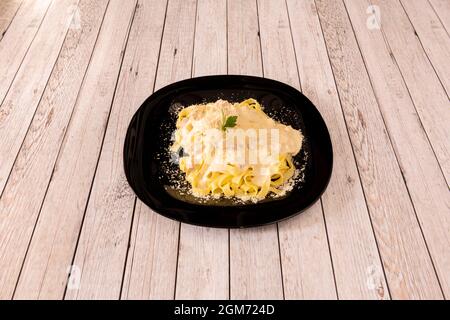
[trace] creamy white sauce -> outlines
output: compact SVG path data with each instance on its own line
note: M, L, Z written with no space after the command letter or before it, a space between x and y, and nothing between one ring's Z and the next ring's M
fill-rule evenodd
M261 111L237 104L233 104L223 100L219 100L214 103L190 106L189 119L181 120L181 125L178 130L182 140L177 147L182 146L187 156L189 165L203 161L213 161L207 170L212 172L224 170L227 163L237 164L242 168L250 165L255 173L253 180L257 185L261 183L275 171L273 167L279 164L278 156L282 154L295 155L300 151L303 139L301 132L289 126L277 122ZM253 133L257 133L257 144L250 143L250 138L240 139L231 151L226 142L227 136L239 132L237 130ZM262 150L272 151L271 136L277 137L278 150L262 161L259 155L255 164L255 156L251 156L257 151L260 156ZM236 126L222 130L223 120L230 116L237 116ZM234 162L228 158L224 162L224 156L228 152L232 159L244 154L244 158ZM267 132L266 139L260 134L260 130ZM200 138L201 148L197 145Z

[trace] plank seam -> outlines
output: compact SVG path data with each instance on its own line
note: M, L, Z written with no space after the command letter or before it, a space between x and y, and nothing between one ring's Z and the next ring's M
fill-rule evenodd
M285 300L285 292L284 279L282 263L281 250L281 245L279 233L279 225L280 224L276 223L277 240L278 244L278 254L280 269L280 274L282 293L283 300ZM258 27L258 35L261 59L261 72L263 77L265 77L264 74L264 62L262 48L261 34L260 21L259 11L258 4L258 0L255 0L257 17Z
M279 261L281 277L282 294L283 300L287 299L285 297L285 293L284 280L282 263L281 250L281 244L279 232L279 225L277 222L276 225L277 237L278 245Z
M192 45L192 49L191 70L191 78L193 77L194 71L194 66L195 46L195 39L197 23L198 7L198 0L196 0L195 16L194 23L194 28ZM176 263L175 277L174 296L174 300L176 299L177 285L178 278L179 260L180 249L181 235L181 227L182 223L180 222L179 221L178 242L177 254Z
M446 29L445 25L442 20L438 13L438 12L431 1L429 0L428 1L428 2L433 11L441 24L443 28L446 32L449 37L450 37L449 30Z
M398 0L404 11L408 19L411 26L412 27L424 53L427 58L428 61L441 85L448 98L450 99L449 93L448 93L446 88L443 83L439 75L430 58L419 36L413 23L411 18L410 18L408 13L401 0ZM439 22L440 20L438 16ZM446 30L445 28L444 26L444 30Z
M39 99L36 109L34 112L31 120L24 137L19 148L19 149L18 153L17 153L6 180L3 188L0 193L0 198L2 197L4 190L5 190L10 178L10 176L16 162L21 149L23 148L23 144L28 133L32 122L35 116L36 112L37 109L41 101L44 91L45 93L45 88L47 87L49 79L50 79L51 74L50 72L50 74L49 78L48 78L42 94L40 98ZM35 38L49 9L50 5L49 5L40 24L28 48L27 49L25 54L7 90L5 94L5 96L0 104L0 109L2 108L1 107L5 101L11 88L14 83L16 76L21 68L23 62L28 53L29 49ZM54 66L52 68L52 73L57 60L56 58ZM61 53L62 45L61 47L60 51ZM67 32L66 34L65 38L67 36Z
M65 138L67 131L67 129L71 121L74 111L76 105L78 101L80 92L84 82L87 73L88 67L90 64L94 50L91 51L90 57L79 88L74 104L73 104L71 113L65 129L64 130L62 140L55 159L53 165L52 171L43 197L41 203L33 232L29 242L29 247L32 241L34 234L35 228L39 220L44 202L45 202L49 186L53 178L54 173L56 168L56 164L59 158L62 148L64 144ZM105 11L103 15L102 21L99 28L99 32L97 34L96 39L94 43L94 48L95 48L101 28L107 9L109 2L105 8ZM23 262L14 291L14 295L17 288L25 261L27 256L26 254ZM64 46L65 39L63 43ZM29 251L27 247L27 252Z
M334 84L338 98L341 111L342 118L343 118L353 155L354 164L356 168L358 175L358 179L364 198L366 207L366 211L371 225L373 238L378 252L378 258L382 267L384 277L388 292L389 298L391 298L391 295L389 285L387 281L386 275L382 258L380 252L379 245L375 233L373 223L368 205L367 200L366 194L363 185L359 168L356 160L356 156L350 135L348 127L347 120L345 117L344 112L342 105L342 100L338 88L335 75L329 53L329 50L326 42L321 19L319 13L317 14L322 34L331 71L334 80ZM317 5L316 0L314 0L314 5L317 10Z
M408 92L408 93L413 104L421 126L423 130L431 148L436 159L440 170L448 187L450 182L448 182L443 170L441 164L431 141L429 137L428 133L423 124L420 114L417 109L416 103L412 97L410 89L403 75L403 73L397 62L395 56L392 51L388 40L384 31L382 27L380 27L384 40L387 46L392 54L392 56ZM436 76L442 87L445 94L449 97L442 82L437 73L437 72L427 54L420 39L417 34L417 38L421 46L422 50L426 57ZM406 11L401 2L400 3L414 31L415 29Z
M126 267L128 259L132 233L133 231L133 224L136 212L137 201L137 197L135 195L134 199L134 203L133 208L131 226L130 224L129 238L123 271L122 280L120 291L119 300L122 296L122 292L125 278L126 271ZM152 91L153 93L155 90L156 80L158 72L158 66L159 68L161 50L165 27L168 8L168 4L169 0L167 0L161 33L159 51L158 49L158 54L156 66ZM133 250L132 261L134 261L134 254L136 245L136 241ZM135 13L133 15L132 21L130 25L130 33L131 31L131 25L134 20ZM136 11L140 0L137 0L136 5L135 11ZM136 230L136 239L137 235L138 230ZM132 268L130 271L130 277L131 275ZM131 269L133 265L132 263ZM125 52L124 55L125 58ZM127 291L128 294L128 288ZM119 75L120 77L120 72Z
M323 220L324 222L326 239L327 241L328 251L330 259L333 276L334 285L337 299L339 299L339 293L338 295L337 285L334 267L329 238L328 230L327 230L325 218L325 212L322 201L322 195L319 200L320 202ZM285 3L287 14L291 36L291 39L294 51L296 65L297 69L297 73L299 81L300 89L300 91L302 87L302 83L299 69L297 56L295 46L292 29L291 22L287 0L285 0Z
M255 0L257 16L258 28L258 35L261 59L261 67L262 75L264 78L264 66L262 50L261 35L260 21L259 14L258 4L258 0Z
M388 50L392 57L393 61L397 68L410 98L411 103L414 107L416 113L421 127L427 139L429 145L436 159L439 168L442 175L448 186L446 178L441 165L437 156L435 150L427 132L424 126L419 112L418 112L416 104L412 96L410 89L401 69L393 52L385 32L381 24L381 21L377 21L380 26L380 29L383 39ZM369 4L373 4L370 1Z
M121 300L124 283L125 277L126 268L128 260L129 253L131 240L133 228L134 218L135 220L135 214L134 214L136 207L137 201L137 197L134 197L133 207L133 211L131 221L127 246L125 257L121 283L119 293L119 300ZM134 259L134 249L133 247L133 251L132 262ZM139 222L139 218L138 216L138 220Z
M287 0L285 0L285 4L286 10L289 26L289 32L291 36L291 41L294 53L295 58L295 62L297 70L298 81L299 83L301 93L302 91L302 84L300 76L299 68L297 59L297 55L294 41L293 36L291 22L289 14L288 3L287 5Z
M6 99L11 88L15 81L17 75L21 69L23 62L27 56L30 48L32 45L36 37L39 32L42 25L52 4L53 4L53 0L52 2L50 2L44 14L42 19L39 24L38 28L37 28L35 33L26 51L14 75L2 100L0 104L0 109Z
M134 263L135 254L136 248L136 243L138 235L139 226L141 215L140 213L137 218L136 235L135 233L134 239L134 243L135 243L131 257L130 267L128 279L128 286L126 290L127 294L125 299L128 299L130 283L131 281L132 274ZM135 203L133 213L133 222L134 222L137 203L137 197L135 197ZM126 300L122 298L123 292L122 292L120 298L118 299L122 300ZM128 258L129 253L129 249L128 247L127 256L127 260ZM131 229L130 238L132 233L133 229L132 227ZM124 282L124 278L122 282L122 286L123 288Z
M56 167L56 164L58 160L65 141L65 137L70 123L74 113L75 107L78 101L81 90L92 58L94 49L92 50L90 55L89 60L87 65L79 88L77 94L74 104L73 104L71 113L65 129L64 130L63 135L59 149L56 157L54 161L52 171L46 189L44 196L41 203L36 224L38 223L41 213L48 191L51 182L53 178ZM105 11L102 18L93 48L95 48L100 32L100 30L104 20L109 2L109 0L105 8ZM30 240L30 246L32 241L34 233L33 229L33 234ZM20 279L19 277L17 284L17 286ZM25 263L25 258L24 261Z
M403 180L411 205L412 206L417 223L421 232L422 237L426 247L429 258L435 272L435 275L441 291L442 295L444 295L442 289L434 264L433 260L427 245L417 214L414 204L412 200L408 186L405 179L404 174L399 161L398 156L393 144L383 113L381 112L380 103L373 86L372 79L368 70L366 61L363 54L359 43L347 8L345 4L345 0L342 0L348 18L358 47L358 49L362 58L365 69L368 76L369 82L377 104L380 115L382 119L385 131L390 143L391 149L395 157L397 165L398 170L399 170ZM386 283L388 280L386 278Z
M320 199L320 203L322 210L322 217L324 222L324 226L327 237L327 244L328 246L331 263L332 272L333 274L334 284L336 295L337 300L340 300L339 295L338 287L337 286L336 275L334 265L333 257L332 255L330 243L328 235L328 230L325 215L325 210L323 206L323 201L321 197Z
M59 57L64 46L64 43L67 37L70 28L69 24L57 56L53 65L49 76L47 80L41 95L34 111L32 118L25 134L18 152L17 152L16 156L5 183L5 185L0 195L0 199L5 190L16 163L21 150L23 149L23 146L32 124L40 105L45 92L48 86L51 76L53 73ZM42 200L40 207L27 247L16 282L12 295L12 299L14 297L17 287L22 271L29 249L40 215L40 212L42 208L43 201ZM47 193L49 184L48 184L45 191L44 196L45 197ZM73 15L71 16L70 21L73 19ZM38 30L34 37L32 43L35 37L38 32ZM42 24L42 20L41 22L39 29ZM26 51L28 52L29 47ZM49 6L46 12L46 14L48 10ZM22 60L22 63L25 58ZM51 175L53 175L53 171Z
M180 243L181 235L181 223L182 222L178 223L178 234L177 249L176 266L175 271L175 275L174 292L174 296L173 300L176 300L176 293L178 276L179 260Z
M93 177L92 177L87 199L84 210L83 215L81 226L78 235L75 249L73 255L71 265L73 265L75 260L76 255L78 248L79 242L83 228L87 210L93 186L95 180L99 162L102 153L104 140L108 126L111 113L112 105L114 101L118 83L119 78L122 69L125 53L128 43L131 28L134 18L136 11L137 4L137 0L136 2L128 28L127 33L125 37L125 44L122 50L122 54L121 54L119 71L118 72L115 83L113 96L111 101L109 110L105 125L100 149L98 155ZM64 291L63 298L64 299L66 298L67 288L67 283ZM81 269L80 283L82 278L83 273ZM69 273L68 278L71 277Z
M406 82L402 72L398 64L394 54L391 48L388 40L384 30L381 26L381 22L379 20L380 30L382 35L387 49L388 49L389 53L392 53L392 58L395 65L401 77L410 98L410 100L414 108L419 120L419 122L427 140L436 160L438 166L443 177L444 181L446 181L443 171L435 152L427 133L424 127L416 106L411 94L410 90ZM424 233L422 227L421 223L416 211L415 205L409 190L408 184L404 175L403 171L400 166L399 166L402 177L407 190L407 192L414 210L415 216L421 232L428 253L440 288L443 296L445 297L445 294L435 266L435 263L432 256ZM379 102L372 84L372 80L370 76L366 66L366 70L369 76L369 79L378 105L379 107ZM398 164L399 162L396 150L393 148ZM380 108L380 112L384 122L384 117ZM389 132L388 128L385 122L386 131ZM365 66L366 62L363 58ZM406 11L403 7L403 9L406 14ZM411 25L413 23L410 21ZM391 136L388 134L389 138ZM349 13L348 15L350 20ZM359 48L359 42L358 45Z

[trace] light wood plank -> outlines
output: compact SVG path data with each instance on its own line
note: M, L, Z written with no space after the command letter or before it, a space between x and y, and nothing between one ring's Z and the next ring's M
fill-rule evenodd
M21 4L22 0L3 0L0 4L0 42L3 37L7 31L17 12Z
M0 134L2 138L0 142L0 183L0 192L3 190L16 156L19 150L43 92L55 62L57 58L77 4L79 0L62 0L53 3L49 9L45 19L28 51L18 72L0 108ZM4 94L4 80L0 80L0 84L0 102ZM2 46L8 46L9 40L5 37L4 41L0 42L0 52L4 52ZM9 68L5 72L5 80L10 79ZM15 63L7 58L4 64ZM15 55L16 51L11 51L10 55ZM8 34L16 34L12 32Z
M279 224L279 231L285 299L303 299L336 298L336 294L331 261L322 211L320 203L316 203L308 212ZM296 88L300 88L296 59L290 31L287 9L285 1L269 1L263 0L258 2L258 6L264 74L267 77L282 81Z
M279 232L285 299L290 300L316 300L321 299L334 300L338 298L335 285L335 281L333 277L333 269L328 244L321 203L317 202L305 212L279 224Z
M301 83L304 92L318 108L325 120L329 129L333 145L333 174L326 192L322 197L323 206L335 275L338 294L340 299L388 299L389 295L378 251L352 149L335 84L314 0L287 0L288 6ZM376 274L369 274L370 270L377 270ZM311 216L311 224L315 222Z
M408 16L421 43L440 79L448 95L450 95L450 38L448 32L444 27L428 1L429 0L400 0Z
M450 121L450 110L448 107L448 97L442 88L439 81L429 60L423 49L422 45L418 38L414 33L414 29L409 20L401 5L398 1L394 1L374 0L373 3L379 6L384 13L385 19L383 20L382 27L387 40L402 73L423 124L436 153L445 175L448 184L450 184L450 142L448 138L450 135L450 127L447 125ZM394 18L399 23L392 23Z
M200 227L182 224L180 234L180 241L175 299L227 299L229 295L229 248L228 244L229 238L228 230ZM227 30L226 5L226 0L200 0L197 5L195 40L193 68L193 75L198 76L212 74L227 74L227 49L226 34Z
M429 1L433 8L436 14L439 18L444 27L449 34L450 30L450 2L447 0L429 0Z
M145 205L141 201L137 200L133 226L122 293L122 299L142 300L151 299L174 299L174 294L176 271L178 251L179 223L164 217L154 212Z
M445 294L450 296L450 236L450 194L446 183L422 126L401 74L390 54L392 54L385 42L381 32L374 32L365 28L367 16L363 13L369 4L359 0L346 0L346 4L365 62L389 132L406 182L429 249L443 289Z
M316 1L335 78L360 173L367 202L392 298L399 299L442 299L442 293L412 205L405 185L374 94L343 2L320 1Z
M0 103L2 103L17 72L38 30L52 0L45 0L39 1L29 0L25 0L16 14L15 18L8 27L8 32L4 34L0 46Z
M283 299L283 291L277 229L276 224L264 227L247 229L230 229L230 299ZM259 37L258 15L256 1L228 0L228 66L230 74L242 74L262 76L262 62Z
M175 279L177 264L180 223L166 218L156 213L137 200L135 214L122 294L122 299L173 299L175 290ZM196 15L196 0L170 0L168 4L157 74L155 89L158 89L173 82L191 77L194 32Z
M130 34L115 96L89 201L74 263L82 269L80 289L76 291L70 291L67 297L71 299L118 299L120 294L135 200L135 196L128 184L123 169L123 148L126 132L130 121L135 112L152 90L155 76L166 7L166 0L159 0L150 2L142 1L138 3Z
M226 0L220 0L216 1L210 0L204 0L197 3L197 9L194 54L193 68L192 73L195 77L214 74L227 74L227 35Z
M237 0L228 0L228 13L227 17L228 28L227 32L228 40L228 74L240 74L247 75L262 76L263 70L261 52L261 46L259 38L259 26L257 5L256 1Z
M372 3L380 7L382 13L381 20L381 25L387 41L404 79L426 132L443 171L448 185L450 185L450 141L448 138L450 135L450 115L449 100L421 45L419 39L415 36L413 28L401 5L398 1L380 0L373 0Z
M48 226L57 230L52 251L52 259L47 268L48 277L44 278L52 285L44 284L50 296L61 298L64 292L67 276L66 272L71 263L84 211L96 165L111 104L120 64L122 51L124 49L127 33L127 28L134 10L134 3L129 3L125 6L122 1L114 0L109 5L99 37L67 131L41 211L42 226ZM0 242L14 251L14 257L21 258L17 254L28 241L32 226L23 223L19 216L15 216L18 220L8 228L9 241ZM12 259L3 256L0 260L9 265ZM54 220L58 221L56 228L54 224ZM18 226L22 226L27 230L22 230Z
M0 144L0 158L1 166L0 191L2 191L17 154L32 118L53 66L68 27L67 22L71 15L67 10L74 5L74 1L62 1L56 6L51 8L46 21L40 31L47 32L53 28L52 36L48 36L49 42L41 36L33 43L39 43L46 48L33 47L30 51L34 55L34 60L26 59L18 77L0 110L0 134L2 138ZM22 175L29 170L28 162L35 154L28 154L18 160L16 169L21 171L10 178L11 189L1 197L1 208L2 218L0 222L0 268L2 272L0 276L0 297L11 297L13 292L32 232L36 221L37 213L29 214L26 207L31 203L15 196L14 189ZM41 121L40 114L37 114L37 121ZM27 184L28 192L33 185ZM64 10L64 14L58 13L57 10ZM44 121L41 125L46 125Z
M81 227L83 232L91 226L91 216L86 216L83 224L83 218L102 144L103 137L107 123L123 56L136 3L135 1L124 2L117 0L111 0L109 4L94 52L70 123L63 144L41 213L49 219L54 219L61 212L67 212L66 219L60 220L55 240L65 244L53 249L54 258L47 272L54 278L58 279L58 296L64 295L66 270L71 264L75 249L78 248L72 270L71 279L67 288L67 296L74 299L88 287L116 276L115 274L107 273L86 285L86 278L90 270L85 272L83 262L77 259L82 252L85 259L90 258L90 254L83 250L85 246L85 239L82 234L77 247L77 239ZM118 233L97 243L100 249L107 243L117 246L122 234ZM104 290L110 290L110 295L118 294L105 282ZM123 190L123 197L127 194L127 190ZM105 197L105 202L112 200Z
M10 212L15 216L26 215L32 225L38 215L67 126L95 44L106 9L108 0L81 0L79 7L80 21L73 20L59 56L30 128L12 171L10 179L0 200L0 211ZM15 299L61 298L61 290L57 291L58 285L64 289L65 278L53 277L51 267L54 255L58 250L53 251L60 243L60 239L55 237L59 226L64 216L58 213L58 217L47 217L44 212L37 222L14 296ZM28 220L20 218L22 224Z

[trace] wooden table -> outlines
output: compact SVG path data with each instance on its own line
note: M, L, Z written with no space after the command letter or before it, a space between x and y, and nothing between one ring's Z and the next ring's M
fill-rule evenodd
M276 299L441 299L450 297L450 37L450 0L299 0L0 0L0 299L83 299L87 298L126 299L211 299L271 298ZM242 230L211 229L182 224L157 215L135 198L126 181L122 166L123 141L129 120L146 97L167 84L190 77L224 73L257 75L280 80L303 91L317 106L329 127L334 147L334 172L323 198L304 213L286 221L265 227Z

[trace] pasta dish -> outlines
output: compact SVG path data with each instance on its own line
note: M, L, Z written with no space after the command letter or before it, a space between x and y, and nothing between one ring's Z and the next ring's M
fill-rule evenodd
M212 196L217 197L235 197L239 199L258 201L270 196L277 196L284 195L289 188L289 183L297 172L292 159L302 148L303 136L301 132L289 126L279 123L267 115L262 109L261 105L254 99L248 99L239 103L231 103L222 99L212 103L192 105L179 111L171 151L179 155L178 164L190 185L192 194L198 197Z

